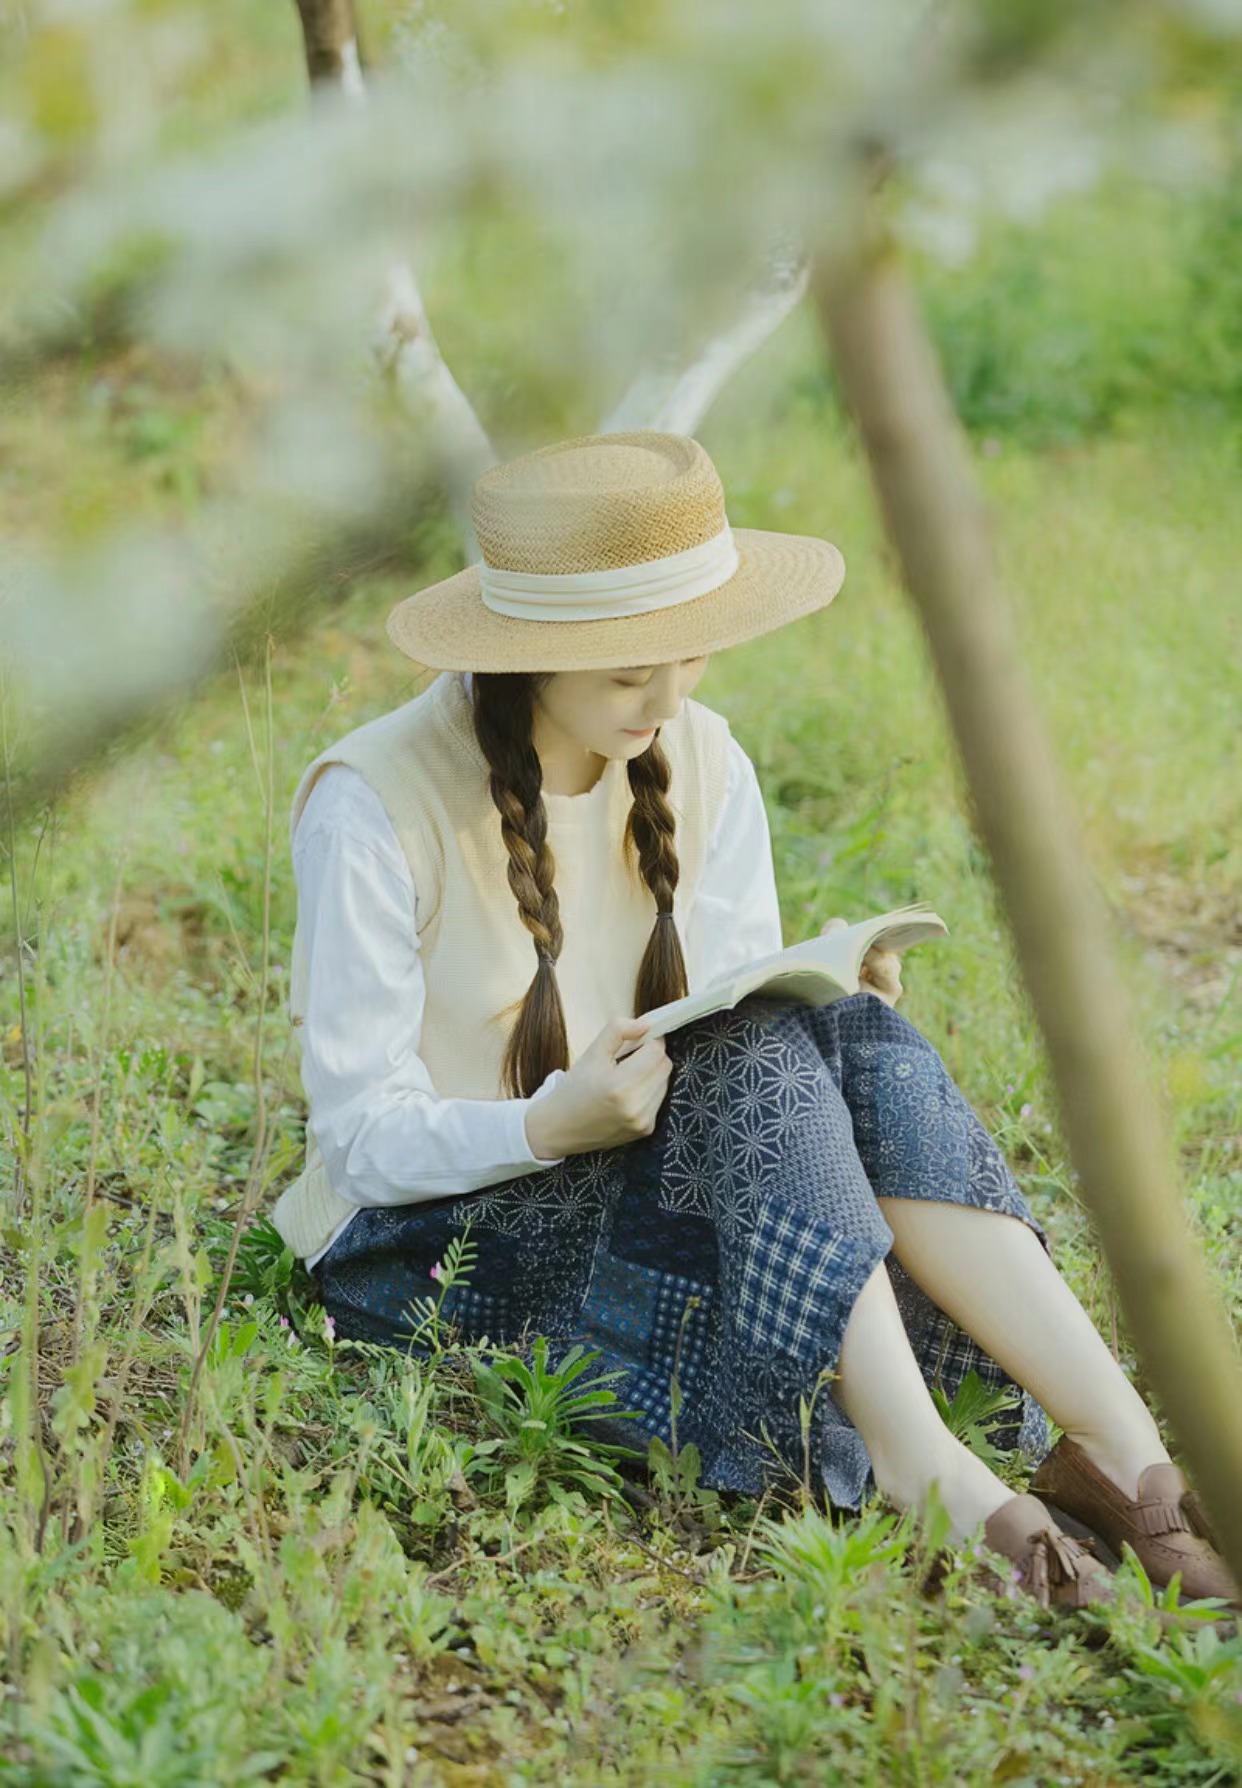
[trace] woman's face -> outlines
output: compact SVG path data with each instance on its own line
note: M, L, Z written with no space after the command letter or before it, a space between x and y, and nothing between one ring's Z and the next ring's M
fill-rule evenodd
M553 674L535 699L544 723L541 729L548 745L576 746L606 758L631 758L639 755L651 744L655 728L673 720L705 671L709 660L707 655L675 663L622 669L569 671Z

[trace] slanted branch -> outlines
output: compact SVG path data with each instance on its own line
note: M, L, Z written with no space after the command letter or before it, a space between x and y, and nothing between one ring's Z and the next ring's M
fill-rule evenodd
M754 287L745 295L737 318L707 343L690 363L644 369L599 426L599 433L650 428L691 435L739 367L752 357L806 294L810 263L800 251L789 249L775 253Z
M431 327L415 273L407 261L392 265L371 346L378 363L414 419L429 430L454 519L468 562L480 557L471 519L471 493L476 479L499 458L474 408L444 360ZM755 285L744 295L737 318L706 342L688 363L673 358L640 371L617 403L597 424L596 433L610 433L649 428L691 435L739 367L752 357L806 294L810 266L799 246L786 244L773 253ZM367 98L352 0L297 0L312 85L335 85L355 99Z

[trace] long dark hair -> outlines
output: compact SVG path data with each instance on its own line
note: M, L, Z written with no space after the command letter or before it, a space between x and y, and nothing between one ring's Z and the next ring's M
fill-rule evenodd
M547 839L547 817L542 795L542 768L532 740L535 699L554 672L473 673L470 683L475 734L490 766L489 786L508 851L508 881L537 954L537 966L508 1037L502 1064L502 1087L507 1096L529 1097L554 1069L569 1067L568 1037L555 966L562 949L563 935L554 883L555 861ZM688 993L687 969L672 908L679 875L673 812L666 798L672 772L657 731L649 747L626 763L633 800L625 826L623 850L654 896L656 917L636 978L633 1017Z

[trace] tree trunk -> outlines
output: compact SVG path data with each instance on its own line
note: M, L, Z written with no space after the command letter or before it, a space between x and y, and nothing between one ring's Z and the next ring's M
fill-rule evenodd
M1068 1142L1134 1341L1161 1399L1234 1572L1242 1581L1242 1379L1236 1342L1198 1251L1178 1184L1170 1140L1139 1048L1127 994L1110 947L1108 921L1021 664L1010 611L997 582L986 515L969 463L967 448L906 277L891 244L873 240L852 256L816 262L811 287L846 401L857 424L888 530L929 643L987 847L1011 924L1021 969L1048 1048Z
M334 86L361 87L362 75L353 0L295 0L302 26L309 76L312 84L324 83Z

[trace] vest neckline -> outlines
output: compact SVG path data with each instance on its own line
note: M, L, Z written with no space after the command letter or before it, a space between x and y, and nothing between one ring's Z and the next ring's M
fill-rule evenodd
M603 771L592 788L575 795L557 793L543 789L543 799L549 827L557 827L592 822L610 811L612 795L625 768L624 760L606 759ZM485 781L489 773L489 766L474 731L470 697L464 682L465 672L450 671L443 674L443 698L446 717L454 733L466 748Z

